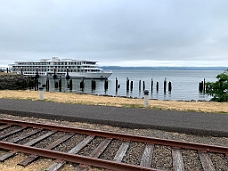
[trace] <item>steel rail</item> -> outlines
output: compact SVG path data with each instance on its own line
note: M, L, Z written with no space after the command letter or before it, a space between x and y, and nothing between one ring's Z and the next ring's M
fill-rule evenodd
M79 155L66 153L55 151L43 149L38 148L29 146L25 146L17 144L1 141L0 142L0 147L4 149L12 150L25 153L34 154L40 156L62 160L63 160L75 163L79 163L85 165L91 165L97 167L104 168L121 171L130 171L134 170L145 171L163 171L165 170L161 170L152 168L143 167L135 165L133 165L117 162L106 160L91 157L81 156Z
M202 152L209 152L222 153L228 155L228 147L212 145L205 144L195 143L184 142L171 140L156 138L142 136L138 136L125 134L109 132L94 130L85 129L69 127L64 126L50 125L38 123L21 121L17 120L4 119L0 119L0 123L4 123L7 124L24 126L29 127L33 127L37 128L44 129L59 131L74 133L87 135L91 135L109 138L113 138L121 140L128 141L141 142L151 144L164 145L173 147L178 148L182 148L201 151Z

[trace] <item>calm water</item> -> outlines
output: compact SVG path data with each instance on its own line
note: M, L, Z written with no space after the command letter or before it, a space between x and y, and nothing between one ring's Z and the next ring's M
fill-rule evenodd
M104 91L104 81L100 80L96 80L96 89L91 91L91 79L85 80L85 86L84 93L97 94L101 95L105 94L109 95L138 97L139 98L143 97L143 90L139 91L139 79L141 82L145 81L145 89L149 91L149 98L153 99L164 100L210 100L211 97L205 94L199 92L199 82L203 81L204 77L206 80L206 82L216 81L215 77L219 74L223 72L223 70L113 70L113 73L110 77L108 81L108 90ZM73 79L73 92L82 92L79 84L82 79ZM172 91L168 93L168 87L166 93L164 93L164 81L166 77L167 83L172 82ZM126 91L126 78L133 82L133 91ZM70 91L67 87L67 80L62 78L62 91ZM59 81L51 79L50 82L50 91L57 91L59 90L54 88L54 81ZM116 93L116 78L118 79L118 83L120 87ZM156 83L159 82L159 91L156 91ZM46 79L40 79L41 84L45 84ZM151 92L151 79L153 79L153 89ZM141 90L143 87L141 84Z

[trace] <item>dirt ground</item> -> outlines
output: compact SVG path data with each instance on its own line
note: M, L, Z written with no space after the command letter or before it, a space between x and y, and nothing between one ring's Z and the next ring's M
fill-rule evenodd
M65 103L82 104L95 105L114 106L121 107L144 108L144 99L120 98L122 97L111 97L94 95L84 94L79 94L67 92L44 92L43 96L45 101L49 101L56 102ZM197 102L175 101L169 101L153 100L149 100L149 105L147 108L163 110L168 110L191 111L203 112L216 113L221 113L228 114L228 102ZM33 91L27 90L23 91L7 90L2 90L0 93L0 98L22 99L29 100L40 100L39 91Z

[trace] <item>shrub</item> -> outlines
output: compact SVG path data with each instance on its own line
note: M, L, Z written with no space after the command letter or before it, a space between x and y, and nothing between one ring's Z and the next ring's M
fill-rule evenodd
M212 101L223 102L227 102L228 100L228 76L226 72L223 73L216 76L218 77L215 78L219 79L215 82L207 82L206 85L206 94L208 94L212 96L213 96Z

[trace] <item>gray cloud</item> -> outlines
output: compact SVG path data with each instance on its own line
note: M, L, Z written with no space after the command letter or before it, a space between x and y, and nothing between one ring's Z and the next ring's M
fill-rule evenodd
M102 64L120 64L129 61L137 61L143 65L143 61L147 60L156 61L164 61L167 65L181 62L183 65L187 64L191 61L192 65L201 63L211 61L211 65L225 65L224 60L226 61L228 41L228 1L224 0L189 0L183 1L175 0L171 1L167 0L127 0L123 1L117 0L98 0L94 1L90 0L68 0L64 1L48 0L23 0L19 1L9 0L4 0L0 2L0 26L0 49L1 63L11 63L18 60L37 60L43 58L50 58L53 56L72 58L78 57L86 59L97 60Z

